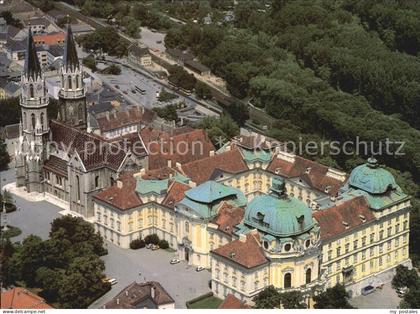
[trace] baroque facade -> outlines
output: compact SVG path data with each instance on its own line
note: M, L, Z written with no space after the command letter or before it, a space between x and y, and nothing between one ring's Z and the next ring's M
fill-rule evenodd
M167 241L178 257L191 265L205 267L212 272L212 289L215 295L224 298L230 294L247 303L266 286L271 285L283 291L300 290L306 297L308 306L312 306L312 294L342 282L354 297L367 285L378 285L391 280L396 266L400 264L410 265L408 250L410 201L396 183L392 175L380 166L375 159L369 159L368 163L355 168L349 175L283 151L264 149L256 150L247 144L248 138L237 138L217 154L187 163L133 174L126 173L119 181L116 187L104 190L95 196L95 227L108 240L128 249L130 241L154 233Z

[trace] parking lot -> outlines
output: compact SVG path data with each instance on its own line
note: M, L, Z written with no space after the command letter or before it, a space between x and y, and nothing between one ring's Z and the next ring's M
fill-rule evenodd
M206 270L200 272L196 272L195 268L188 266L183 262L174 265L170 265L170 260L175 257L174 253L163 250L153 251L145 248L137 250L132 250L122 249L113 244L109 243L107 245L109 254L103 258L105 262L107 276L115 279L119 282L111 288L112 290L92 304L89 308L100 308L109 300L121 291L125 287L134 281L142 282L147 281L158 281L174 299L176 308L185 308L185 302L210 291L208 284L211 277L210 272Z
M377 289L373 292L365 296L362 295L351 299L350 302L352 305L360 309L379 309L377 308L386 309L393 309L398 308L399 304L401 300L398 296L394 289L392 288L391 283L385 283L382 289Z

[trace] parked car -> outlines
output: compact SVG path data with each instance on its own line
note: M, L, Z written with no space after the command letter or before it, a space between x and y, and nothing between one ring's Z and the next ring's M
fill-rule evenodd
M404 295L408 290L408 288L406 287L400 287L402 288L397 288L396 290L397 294L399 297L403 297Z
M361 289L361 294L364 295L364 296L369 294L373 292L376 289L373 286L369 285Z
M179 259L172 259L170 262L171 266L172 265L180 263L180 260Z
M152 249L153 245L154 244L147 244L146 247L148 249Z
M114 285L118 283L118 281L114 278L104 277L103 279L102 277L102 282L105 282L103 283L107 282L111 284L112 285Z
M205 269L204 267L200 266L196 268L196 271L199 272Z
M159 248L159 245L152 245L152 248L150 249L155 250L159 250L160 246Z

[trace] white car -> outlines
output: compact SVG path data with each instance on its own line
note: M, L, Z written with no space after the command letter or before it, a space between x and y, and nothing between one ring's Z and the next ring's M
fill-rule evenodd
M107 281L112 285L114 285L118 283L118 281L114 278L112 278Z
M200 266L196 268L196 271L199 272L204 270L205 268L201 266Z
M170 262L171 266L172 265L180 263L180 260L179 259L172 259Z

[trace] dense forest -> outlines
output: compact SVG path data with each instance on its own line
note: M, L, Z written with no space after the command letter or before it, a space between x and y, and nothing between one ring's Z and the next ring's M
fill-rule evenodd
M387 1L349 0L342 1L306 0L288 1L273 1L271 9L263 10L259 1L241 1L235 8L235 20L233 25L198 25L194 23L170 30L165 39L166 46L189 49L216 74L224 78L232 95L251 102L277 119L276 125L268 133L281 140L306 142L332 140L343 142L357 139L375 143L373 154L386 139L404 142L403 155L383 155L378 158L388 166L397 169L393 171L402 187L413 196L413 211L411 245L413 252L419 253L420 239L419 227L420 195L420 64L418 44L420 36L420 6L415 6L415 1L392 1L399 10L389 10ZM370 154L334 155L315 156L318 161L349 171Z

